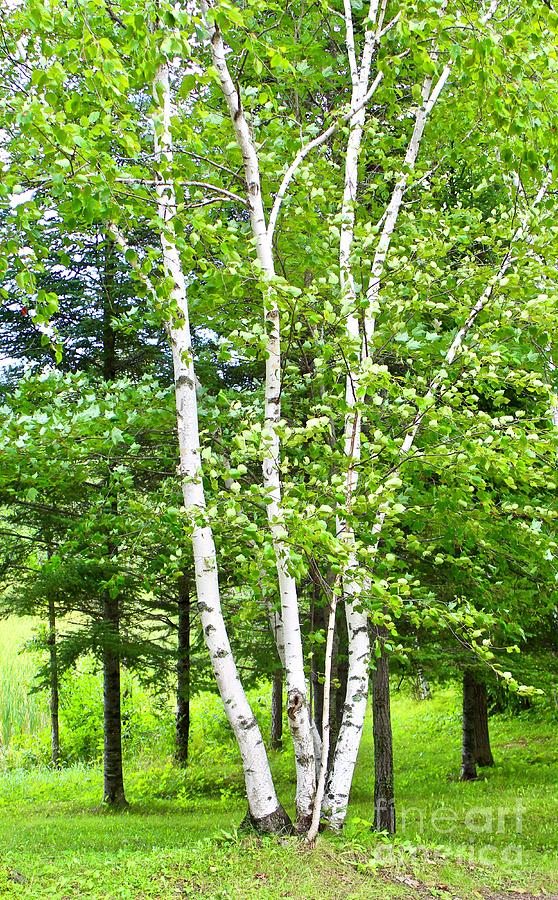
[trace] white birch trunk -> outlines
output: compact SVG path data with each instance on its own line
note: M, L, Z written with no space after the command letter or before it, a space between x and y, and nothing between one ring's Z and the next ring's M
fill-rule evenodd
M242 154L251 226L264 279L269 285L265 292L265 318L267 334L265 392L265 456L263 462L263 479L267 497L267 515L275 553L282 615L287 697L287 714L295 751L297 786L296 794L297 828L306 831L310 823L316 787L314 748L305 676L296 582L289 570L290 563L281 497L279 421L280 423L281 362L280 323L277 299L271 283L275 275L272 247L267 231L265 215L261 193L259 161L250 129L242 108L241 99L229 73L223 40L218 26L211 26L211 46L213 63L218 73L238 145ZM202 1L203 13L207 15L208 5Z
M180 463L179 469L185 506L192 514L192 540L199 614L213 669L228 719L236 738L242 758L249 808L253 822L263 830L275 830L288 824L288 819L278 802L261 733L242 686L233 656L221 608L216 553L212 531L205 517L205 498L202 479L195 375L193 362L185 279L178 249L174 237L173 218L176 206L175 195L170 173L164 167L172 163L171 106L168 65L161 64L154 79L154 95L160 109L155 126L155 165L159 167L157 188L158 213L164 224L161 234L161 242L165 274L172 279L171 301L173 306L170 328L170 336L173 360Z
M345 820L350 790L366 713L370 648L367 613L359 603L362 586L351 574L357 567L356 553L351 552L344 583L349 645L349 667L346 700L330 778L323 806L331 828L340 829ZM426 78L423 85L421 106L416 110L414 127L406 153L402 170L383 218L384 223L372 263L371 280L367 293L368 304L365 315L362 357L366 358L371 350L383 271L410 174L415 165L427 120L451 74L451 65L445 65L433 88L431 78ZM354 204L356 193L362 126L365 114L365 106L352 120L346 160L340 256L342 294L356 303L350 261L354 229ZM381 36L386 4L384 0L378 12L378 0L371 0L369 21L377 23L375 33L367 32L359 75L355 60L352 14L349 0L345 0L346 42L353 85L353 101L355 110L366 91L373 51ZM345 425L345 454L353 454L353 464L349 466L346 483L346 499L356 490L356 473L353 465L360 457L360 415L356 412L348 415ZM358 379L358 372L350 371L347 378L346 399L349 408L355 404L354 394ZM377 549L386 511L381 511L373 528ZM349 316L347 325L348 335L358 337L358 321ZM345 540L354 547L354 536L345 523L341 524ZM499 4L494 0L482 21L487 22ZM437 51L433 50L433 60L437 59Z
M342 721L336 745L330 778L323 796L322 811L330 826L335 829L341 828L346 814L350 790L366 713L368 691L370 646L366 613L359 604L361 586L356 574L358 566L355 535L346 519L338 517L337 534L348 547L348 562L343 575L343 591L348 633L348 679ZM358 185L358 168L366 110L363 100L367 93L373 52L378 41L386 3L383 3L377 24L378 6L377 0L372 0L368 17L374 28L366 32L360 69L351 63L353 85L351 107L355 112L351 120L346 154L340 244L340 281L343 306L347 307L346 316L347 335L353 345L349 358L354 358L354 351L359 352L360 335L356 295L351 263L355 221L355 209ZM344 490L346 512L350 512L353 497L357 487L357 464L360 458L361 432L361 416L356 406L359 369L359 363L350 365L346 378L345 398L348 411L345 418L344 437L344 452L348 462ZM354 59L354 42L350 2L345 0L346 41L349 60Z
M322 716L322 737L319 749L320 759L316 797L310 826L307 837L308 842L312 844L316 839L319 829L322 801L325 791L330 742L330 707L331 675L337 601L337 595L334 591L331 597L326 641L324 675L324 686ZM316 746L316 754L318 751L318 746Z

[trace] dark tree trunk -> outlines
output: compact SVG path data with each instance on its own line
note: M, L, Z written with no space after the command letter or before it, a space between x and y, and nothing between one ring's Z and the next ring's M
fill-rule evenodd
M381 655L376 659L376 666L372 676L373 727L375 779L374 788L374 830L395 834L396 828L393 764L393 748L390 703L389 660L382 643ZM377 630L380 642L385 635L383 631Z
M485 683L473 674L474 684L474 726L475 748L475 763L481 767L487 767L495 765L490 743L488 716L487 687Z
M272 681L271 716L271 730L270 737L271 749L276 750L282 749L283 710L283 701L282 697L283 693L283 679L281 670L278 669L273 672Z
M190 615L191 611L190 588L189 580L186 575L182 575L178 582L178 639L177 662L177 701L176 724L176 745L175 752L176 760L182 765L187 764L189 752L190 709Z
M48 637L49 659L50 705L51 733L51 756L53 767L60 768L60 748L59 725L59 698L58 665L56 641L56 614L55 603L53 599L49 597L49 626Z
M103 295L103 377L105 381L113 381L116 376L117 363L116 346L116 335L113 325L113 319L115 314L114 301L114 278L116 266L116 259L114 241L108 236L105 241L104 250Z
M106 591L103 601L104 642L103 646L104 706L104 784L103 799L105 803L115 807L126 805L123 780L122 755L122 729L119 638L120 638L120 602L118 597L112 598ZM103 302L103 376L106 381L113 381L116 376L116 337L112 322L114 314L114 277L116 262L114 242L110 237L106 237L104 245ZM109 504L114 518L118 515L117 497L113 497ZM114 549L109 538L107 543L108 555L112 556ZM110 472L108 479L109 492L111 485Z
M248 831L252 830L259 834L275 834L283 835L287 834L291 835L295 833L295 830L288 815L281 805L276 811L268 815L261 819L255 819L248 809L239 827L243 831Z
M323 678L325 659L324 654L325 644L314 643L312 651L311 666L311 673L313 704L313 717L318 733L322 738L323 716L323 695L324 691ZM326 625L324 608L321 604L322 587L313 573L312 619L313 631L324 631Z
M103 799L105 803L116 807L126 805L123 780L122 757L121 697L120 676L120 655L118 647L119 635L119 598L111 598L107 592L103 606L103 617L105 629L103 653L104 695L104 790Z
M330 745L328 763L328 768L331 768L338 736L342 721L347 689L348 671L348 639L346 617L344 604L338 603L336 611L336 630L334 640L334 650L332 664L332 700L330 714Z
M463 714L461 780L473 780L477 778L477 774L475 762L476 753L475 738L476 683L471 669L466 669L463 674Z

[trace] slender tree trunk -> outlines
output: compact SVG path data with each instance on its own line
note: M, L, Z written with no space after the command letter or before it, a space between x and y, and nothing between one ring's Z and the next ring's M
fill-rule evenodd
M395 833L396 827L393 762L393 748L390 703L389 664L388 655L382 644L381 654L376 660L376 666L372 676L373 729L375 778L374 789L374 828L378 831L386 831L391 834ZM381 640L383 635L379 631L378 635Z
M357 61L350 2L344 0L345 42L350 66L352 86L350 127L345 159L344 186L341 213L341 230L339 252L341 293L344 307L350 311L346 316L346 334L352 345L349 351L349 365L345 385L345 401L347 409L344 426L344 451L347 461L344 490L346 507L337 519L337 535L347 546L348 558L342 580L347 626L349 663L342 718L339 728L328 783L323 802L323 813L331 828L338 829L343 827L366 711L368 688L369 643L367 614L359 602L362 586L359 577L355 535L349 519L358 483L357 469L361 448L361 414L357 404L361 347L367 352L360 331L357 296L351 257L353 244L358 186L358 167L361 150L372 59L380 38L386 5L371 0L361 59Z
M494 760L490 744L489 726L488 717L488 701L486 684L482 681L473 672L474 687L473 691L474 695L474 725L475 747L475 763L481 767L489 767L494 765Z
M330 607L327 617L326 643L324 657L323 709L322 716L323 727L322 744L320 751L320 764L317 770L318 774L316 796L312 818L307 838L310 844L314 844L318 833L322 806L328 772L328 766L330 739L330 710L334 640L337 599L337 594L332 592L330 599Z
M280 613L273 608L271 603L267 602L267 609L270 629L281 667L273 671L272 680L271 713L271 725L270 734L271 748L275 750L282 749L283 723L283 674L285 661L284 646L284 630Z
M270 737L271 747L274 751L282 749L283 715L283 674L280 669L276 669L273 673L272 680L271 719L271 732Z
M242 759L249 809L247 820L260 831L275 832L291 828L290 820L278 801L262 736L240 680L231 647L221 606L216 550L211 526L207 518L200 447L196 386L185 279L174 230L176 199L172 177L173 152L171 128L172 107L168 63L159 65L154 81L154 94L158 107L155 123L155 149L158 207L158 213L162 221L161 244L165 274L172 284L171 299L174 307L169 327L174 373L175 399L180 460L179 472L185 508L192 518L192 540L197 599L202 629L216 680L228 720L235 735Z
M189 753L190 707L190 617L191 611L190 588L190 581L184 573L178 580L178 635L177 664L176 668L177 676L176 740L175 755L177 762L182 765L187 764Z
M105 629L103 652L104 698L104 786L103 799L105 803L115 807L126 805L123 779L122 750L121 702L119 634L119 621L120 615L118 598L112 598L106 592L103 605L103 620Z
M325 656L324 651L324 644L314 642L312 651L311 670L313 705L313 719L320 738L323 738L323 696L324 690L323 677ZM323 632L326 624L325 610L321 604L321 591L313 575L312 614L313 630Z
M366 612L361 609L358 602L362 587L356 576L357 562L355 554L350 550L350 560L344 574L349 642L349 673L344 715L333 763L333 768L324 804L332 828L341 828L345 818L351 784L364 722L368 677L367 669L369 656ZM379 308L381 284L386 261L410 173L415 164L427 120L441 93L451 72L451 65L446 65L434 83L428 75L422 86L422 101L416 111L413 132L407 149L402 172L397 181L385 213L384 222L372 263L370 284L367 290L367 306L364 317L364 336L362 342L362 358L367 358L372 353L376 319ZM350 259L354 227L354 213L362 124L360 111L352 117L345 167L345 182L340 251L341 286L344 297L352 305L355 295ZM360 372L356 365L347 378L346 403L349 410L345 424L345 452L350 461L347 474L346 495L350 499L356 487L356 473L354 464L360 458L360 415L355 401ZM363 87L373 49L382 32L378 29L371 39L365 38L361 67L357 66L350 1L345 1L346 42L353 84L352 108L359 109L355 94L360 98L367 93ZM376 538L374 550L378 549L386 513L385 502L379 509L372 533ZM410 450L424 412L418 412L416 429L414 422L401 447L402 456ZM354 536L347 522L341 522L338 532L350 548L354 545ZM346 317L348 337L358 338L360 329L355 314ZM374 21L378 12L378 3L372 0L368 21ZM487 21L493 13L492 5L483 21ZM381 17L387 6L384 2L379 11ZM436 61L438 52L435 48L431 58Z
M50 704L51 734L51 755L52 763L55 768L59 768L61 755L60 750L59 723L59 692L58 665L56 641L56 612L54 599L49 598L49 629L48 636L49 658Z
M344 436L344 451L348 464L345 480L345 514L337 519L337 535L348 548L348 560L343 576L343 598L345 606L348 638L349 670L343 708L343 715L337 738L331 771L323 802L323 813L332 828L340 829L344 822L365 714L368 685L369 642L366 613L358 603L361 587L358 577L358 562L355 549L356 539L348 520L357 486L357 464L360 458L361 430L361 416L356 406L357 400L358 374L355 365L345 379L345 401L349 411L345 417ZM345 183L343 200L340 251L341 285L344 301L356 311L356 296L350 261L353 238L358 169L362 133L365 117L365 107L352 119L345 165ZM359 322L354 310L346 318L347 337L359 346ZM353 87L352 105L357 104L366 90L368 76L362 84L359 79Z
M476 751L475 742L475 730L476 682L470 669L466 669L463 674L463 714L462 737L462 750L461 781L477 779L477 774L475 762Z
M424 674L422 667L418 666L415 687L416 688L415 692L418 700L423 701L431 699L431 691L429 683Z
M266 332L266 363L263 437L265 445L262 469L263 481L267 496L266 510L275 556L283 624L288 722L294 745L297 782L296 795L296 827L299 832L307 831L311 820L316 787L314 740L307 693L296 581L291 573L289 544L285 539L286 529L281 492L281 447L279 433L281 414L281 343L280 314L277 295L272 283L275 275L272 243L266 226L266 218L261 192L258 152L242 107L240 90L231 77L227 63L227 53L218 23L212 23L210 40L213 63L218 74L238 146L242 154L248 210L258 261L267 284L264 290L264 309ZM205 18L209 10L206 0L202 0L202 11Z
M344 704L347 688L348 666L348 643L346 617L343 605L338 603L336 611L336 625L334 637L334 645L332 667L332 700L330 716L331 724L331 733L328 764L328 772L331 776L333 757L344 712Z
M105 803L115 807L126 805L123 776L122 759L122 737L120 655L119 645L120 633L120 601L118 597L112 598L106 591L103 602L103 621L104 629L103 666L104 688L103 692L104 714L104 784L103 799ZM116 378L116 338L112 322L114 315L114 277L116 258L114 241L108 235L104 242L103 303L103 377L108 383ZM114 497L110 503L112 515L116 517L118 513L117 501ZM113 549L109 538L108 545L108 555L112 555Z

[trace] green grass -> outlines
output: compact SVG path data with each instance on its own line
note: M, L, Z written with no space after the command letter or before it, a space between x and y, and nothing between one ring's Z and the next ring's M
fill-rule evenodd
M57 772L41 766L0 770L0 897L107 900L119 898L293 898L324 900L342 898L485 898L544 896L558 898L558 796L558 749L554 716L540 713L490 719L496 767L484 771L477 783L458 782L460 734L459 697L455 689L435 689L432 701L418 703L404 694L394 694L393 705L398 831L395 840L371 833L373 764L371 724L366 725L346 830L341 838L323 834L314 850L294 838L262 839L236 831L245 811L240 767L216 697L198 696L193 705L193 760L186 774L176 769L168 758L169 742L165 730L127 744L126 785L131 807L126 813L112 814L99 807L103 780L99 765L74 765ZM0 686L0 716L9 723L8 736L39 733L45 722L45 697L26 697L35 660L17 650L30 633L32 622L0 623ZM280 796L287 806L293 795L291 750L271 756ZM259 716L267 714L268 698L264 690L250 692ZM142 741L150 750L138 755ZM142 710L144 726L151 727Z
M491 719L492 744L496 762L494 768L479 770L481 777L477 782L461 783L457 778L460 761L460 730L459 699L455 690L436 690L433 700L421 704L407 697L396 697L393 704L394 742L400 837L432 846L439 845L472 858L474 862L482 861L481 850L487 858L493 858L503 871L537 871L555 878L558 840L555 824L558 811L558 749L555 719L543 720L527 715L513 718L495 717ZM371 757L371 734L368 726L353 794L354 807L363 812L369 808L369 778L371 764L362 764Z
M0 622L0 757L16 736L34 733L46 724L48 717L47 705L44 695L29 694L37 664L30 654L21 652L24 644L32 635L34 620L30 618L11 618Z
M228 898L382 898L443 897L462 898L511 896L512 887L558 897L557 836L556 832L558 759L553 723L528 718L492 720L493 743L497 764L476 783L457 782L460 727L456 692L437 690L432 701L420 704L406 697L395 696L393 706L400 830L394 842L370 833L372 755L369 723L363 743L346 833L340 838L323 835L314 851L294 839L263 839L238 834L235 828L244 814L237 768L230 769L230 792L219 798L207 793L212 771L197 772L200 788L198 794L176 792L175 800L156 799L159 771L169 781L169 766L130 762L127 776L130 811L117 815L98 809L102 778L100 769L74 766L59 773L46 770L14 771L0 775L0 896L35 898L152 898L195 897ZM274 758L280 794L287 799L293 794L286 776L291 756L288 751ZM518 800L523 806L520 832L514 815ZM172 794L172 779L163 790Z

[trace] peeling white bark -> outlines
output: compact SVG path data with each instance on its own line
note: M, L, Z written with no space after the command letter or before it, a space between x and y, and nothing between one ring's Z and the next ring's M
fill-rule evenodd
M172 163L171 104L168 65L161 64L154 79L154 95L159 108L155 126L155 166L159 168L159 180L157 185L158 213L164 224L161 234L161 242L165 274L172 279L171 301L173 306L169 331L173 358L180 465L179 469L185 508L192 513L192 537L198 607L205 640L227 717L235 735L242 758L249 808L254 819L261 822L276 815L280 807L276 794L261 733L242 686L233 656L221 608L216 553L212 531L205 517L205 498L202 479L196 389L185 279L178 249L174 236L173 218L176 205L173 186L165 167Z
M261 193L259 162L255 145L242 106L240 95L229 73L224 42L217 24L209 26L213 64L218 74L243 162L251 226L263 278L267 285L264 295L267 342L266 349L265 410L263 479L268 499L267 515L275 553L283 627L288 719L294 745L297 780L296 802L298 827L305 831L310 821L316 786L314 749L305 676L296 582L290 571L290 563L281 495L279 426L281 413L281 353L279 309L272 281L275 275L272 247L266 226L266 219ZM202 10L207 22L209 6L202 0Z

